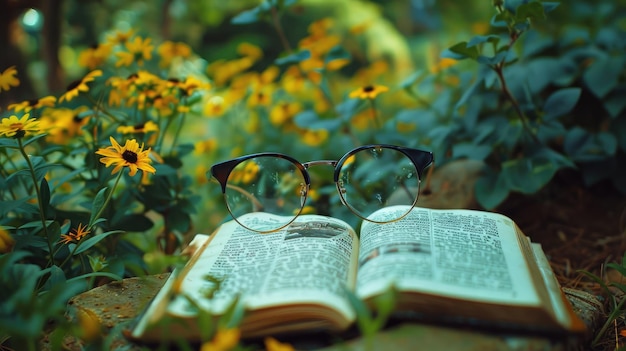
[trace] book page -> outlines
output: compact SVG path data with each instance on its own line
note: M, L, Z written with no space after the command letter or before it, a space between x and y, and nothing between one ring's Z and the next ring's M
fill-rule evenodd
M212 235L210 243L184 277L181 290L205 309L217 314L223 313L239 293L245 306L251 309L298 303L314 303L330 305L352 319L352 312L344 297L346 287L352 289L354 285L358 240L353 230L344 222L322 216L309 215L303 216L286 228L275 233L261 234L249 231L233 221L222 225L218 231ZM169 312L182 315L194 314L194 309L184 298L178 297L170 303ZM256 214L239 220L261 220L272 217L267 214ZM216 286L215 279L221 281L219 289L215 290Z
M525 259L520 250L514 223L505 216L482 211L460 210L434 210L415 208L404 218L393 223L379 224L364 221L361 230L361 243L357 281L357 294L365 298L379 293L392 285L401 290L408 290L467 299L500 303L539 304L539 297L534 290ZM391 211L406 211L402 208L391 207L374 214L383 218Z

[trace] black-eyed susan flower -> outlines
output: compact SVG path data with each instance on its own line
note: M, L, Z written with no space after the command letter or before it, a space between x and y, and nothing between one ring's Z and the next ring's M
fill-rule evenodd
M157 132L159 129L157 124L152 121L147 121L147 122L135 125L129 126L119 126L116 131L122 134L136 134L141 133L146 134L152 132Z
M155 173L156 171L151 164L150 153L150 149L143 150L143 144L140 146L135 139L127 140L124 146L120 146L118 142L112 137L109 138L112 145L105 148L101 148L95 153L104 157L99 160L107 167L115 165L112 174L116 173L124 167L128 167L130 171L128 175L133 176L140 170L143 172Z
M297 102L286 102L275 105L270 112L269 118L271 123L276 126L281 126L288 122L292 120L294 116L302 110L301 104Z
M1 73L0 74L0 91L8 91L12 87L19 86L20 82L16 76L18 72L15 66L11 66Z
M58 99L58 102L69 101L76 97L82 92L89 92L89 87L87 83L94 81L96 77L102 76L102 70L93 70L86 75L81 79L77 80L73 82L67 87L67 91Z
M53 96L48 96L37 99L28 100L18 103L8 105L8 109L17 112L22 112L27 113L34 109L45 107L53 107L55 104L57 99Z
M135 62L140 66L142 66L145 60L150 60L152 57L152 51L154 50L154 46L151 43L151 38L147 38L143 39L140 37L134 37L133 39L128 41L124 44L126 51L117 52L116 55L119 58L115 65L116 67L125 66L129 66Z
M78 64L83 67L87 67L88 69L92 70L103 65L107 60L111 52L111 45L106 43L104 44L95 44L88 48L82 51L79 55L78 60Z
M180 42L165 41L157 47L157 51L161 58L159 65L163 68L169 67L175 58L188 58L191 56L192 52L191 48L187 44Z
M75 243L80 241L91 232L90 231L87 227L88 226L81 224L83 223L79 223L78 227L73 229L67 234L62 234L60 240L60 242L66 244L74 242Z
M116 31L116 32L112 34L107 36L107 38L106 43L112 45L122 45L126 44L135 33L134 28L133 30L132 28L125 31Z
M9 117L3 118L0 124L0 136L20 138L28 135L38 134L41 130L39 123L35 118L30 118L30 114L26 114L19 118L17 116L13 115Z
M90 116L82 114L88 109L86 106L82 106L75 109L63 108L45 109L39 119L41 122L42 130L44 130L48 133L47 140L56 144L65 145L69 143L72 139L74 137L82 134L82 129L88 121Z
M374 99L378 95L389 90L388 87L381 85L367 85L351 92L349 95L350 98L369 99Z

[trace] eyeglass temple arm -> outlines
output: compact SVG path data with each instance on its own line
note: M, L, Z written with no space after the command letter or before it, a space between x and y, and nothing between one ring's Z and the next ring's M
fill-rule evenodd
M242 194L253 203L255 211L255 212L260 211L262 211L264 207L260 201L258 201L254 195L240 187L226 183L225 187L234 190ZM219 181L213 177L212 176L211 180L219 183ZM223 193L224 197L225 195L225 190Z
M430 194L431 192L431 181L433 172L435 167L435 164L434 159L429 166L428 171L426 175L426 183L424 189L421 191L425 194Z

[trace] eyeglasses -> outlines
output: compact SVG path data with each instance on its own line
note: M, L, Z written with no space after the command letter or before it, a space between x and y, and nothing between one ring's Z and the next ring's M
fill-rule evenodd
M387 223L401 219L412 210L418 199L420 182L425 169L435 161L432 152L398 146L381 144L361 146L350 151L338 160L321 160L302 163L287 155L267 152L248 155L215 164L210 169L210 176L219 181L228 211L239 224L250 230L261 233L273 232L288 226L303 210L310 188L310 176L307 170L312 166L325 165L334 167L333 178L342 203L356 215L364 220L376 223ZM279 215L279 219L273 220L271 225L257 221L245 222L238 217L251 212L263 212ZM379 219L371 217L372 213L384 207L393 205L408 205Z

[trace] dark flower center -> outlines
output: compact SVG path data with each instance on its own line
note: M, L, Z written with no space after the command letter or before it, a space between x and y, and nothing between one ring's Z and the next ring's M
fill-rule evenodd
M78 124L82 122L82 118L77 114L75 114L72 119L73 121L73 122Z
M25 130L19 129L21 130L16 131L16 135L15 133L14 138L19 139L25 136L26 133Z
M363 89L363 91L368 93L374 91L374 87L370 85L369 86L365 86Z
M94 50L99 48L99 44L97 43L93 43L95 44L91 44L90 47L91 49L95 49Z
M33 100L28 100L28 105L32 107L32 106L36 106L38 104L39 100L37 99L31 99Z
M81 79L71 82L67 87L67 91L70 91L76 88L82 83L82 79Z
M138 78L138 74L137 73L134 73L130 74L127 78L127 80L133 80L137 78Z
M145 127L145 123L141 123L134 126L135 131L136 130L140 130L144 128Z
M125 150L122 155L122 158L126 161L130 163L136 163L138 159L138 157L136 153L128 150Z

